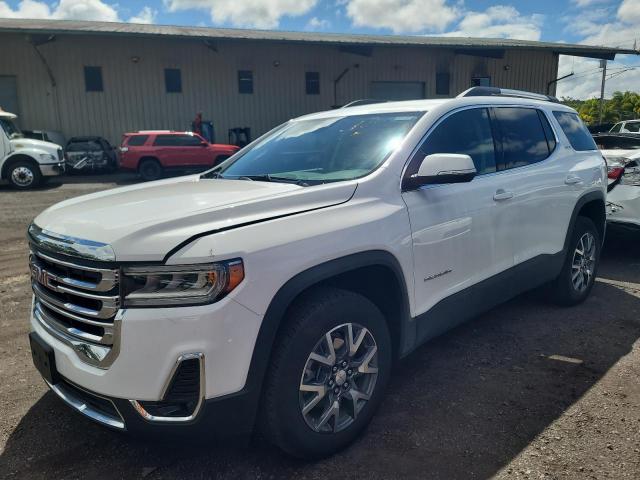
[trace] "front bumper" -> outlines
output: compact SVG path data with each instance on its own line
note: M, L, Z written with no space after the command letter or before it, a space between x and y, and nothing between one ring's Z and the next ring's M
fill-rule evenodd
M212 435L222 437L247 437L252 433L255 419L255 400L248 391L205 401L195 417L191 421L178 423L166 422L153 422L141 417L129 400L99 395L76 385L61 377L55 385L45 381L53 393L76 412L101 425L117 431L126 431L135 435L156 438L167 435L193 434Z
M58 162L50 164L41 164L39 165L42 176L53 176L62 175L65 171L65 162L61 161L62 162Z
M195 307L142 309L122 309L118 314L120 326L118 350L107 366L89 365L86 360L86 348L58 335L38 318L34 302L31 319L31 329L53 350L57 374L70 387L51 385L53 391L75 409L95 420L112 428L141 431L157 428L165 430L172 426L179 429L183 426L199 424L205 419L220 421L230 418L239 423L233 427L236 431L251 430L253 415L251 411L235 412L243 404L250 405L251 401L242 399L248 392L244 390L255 343L262 317L228 297L215 304ZM176 371L176 360L193 354L202 355L201 380L201 403L192 415L186 415L168 421L155 414L145 414L144 408L145 402L161 402L165 400L167 389ZM81 400L70 402L63 397L74 397L67 392L72 388L78 397L78 391L112 402L118 413L114 421L122 421L121 428L100 420L94 415L87 415L89 402ZM226 404L231 397L229 410L219 414L217 406Z

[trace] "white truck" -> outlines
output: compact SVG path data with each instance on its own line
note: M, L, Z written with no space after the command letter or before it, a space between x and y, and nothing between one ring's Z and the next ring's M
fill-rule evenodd
M0 109L0 179L9 181L16 189L28 189L36 187L48 177L62 174L65 167L62 148L56 144L38 140L25 138L15 123L16 115Z
M76 411L112 429L168 435L172 431L244 435L260 424L269 439L289 454L307 458L328 455L351 443L371 419L381 401L395 361L442 332L526 290L548 283L550 296L563 305L574 305L586 300L594 284L605 227L606 166L603 157L575 111L545 96L477 86L457 98L383 103L344 108L296 118L271 131L208 172L120 188L66 200L42 212L29 228L33 298L30 341L34 363L53 391Z

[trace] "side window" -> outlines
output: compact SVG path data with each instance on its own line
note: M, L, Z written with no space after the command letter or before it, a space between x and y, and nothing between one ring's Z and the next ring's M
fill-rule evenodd
M103 92L103 86L102 71L100 66L84 66L85 90L87 92Z
M581 151L596 150L597 148L593 138L576 113L559 111L554 111L553 114L557 120L568 139L572 147L577 151Z
M629 132L637 133L640 132L640 122L627 122L625 126L626 130Z
M146 141L148 137L147 135L137 135L129 137L127 144L129 146L143 146Z
M557 142L553 130L545 113L539 110L538 113L540 120L542 124L545 135L547 142L549 153L552 153L555 149Z
M494 109L501 135L501 142L503 154L500 170L510 169L524 166L539 162L547 158L551 154L542 122L537 110L532 108L512 107L498 107Z
M153 144L155 146L176 146L176 140L175 142L176 136L174 135L157 135Z
M238 90L240 94L253 94L253 72L248 70L239 70L238 73Z
M181 146L198 146L202 143L201 142L200 138L195 136L189 135L176 135L176 145Z
M484 108L477 108L460 111L451 115L441 122L427 138L420 149L424 155L439 153L448 153L467 154L472 158L478 174L484 174L496 171L496 161L494 143L488 111ZM418 165L414 168L417 172ZM416 172L408 172L412 174Z
M320 81L319 72L305 72L305 90L307 95L316 95L320 93Z
M165 78L165 88L167 93L182 93L181 74L181 70L173 68L167 68L164 70Z
M610 132L614 133L618 133L621 131L622 123L617 123L611 128Z

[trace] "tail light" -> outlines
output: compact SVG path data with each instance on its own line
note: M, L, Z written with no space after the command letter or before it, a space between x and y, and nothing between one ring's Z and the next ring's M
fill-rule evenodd
M120 152L123 153L125 153L129 151L128 147L126 147L122 146L121 148L120 146Z
M608 169L608 178L611 179L617 179L621 176L624 171L624 167L620 166L609 166Z

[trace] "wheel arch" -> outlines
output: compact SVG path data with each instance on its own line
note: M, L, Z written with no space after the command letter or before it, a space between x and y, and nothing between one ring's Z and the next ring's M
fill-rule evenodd
M568 251L568 245L578 217L583 216L591 219L594 223L599 233L601 242L604 242L606 226L606 217L605 196L602 191L593 191L585 194L578 199L574 208L565 240L564 248L565 252Z
M39 163L31 156L22 152L18 152L10 155L6 157L2 165L2 169L0 173L0 178L7 179L9 170L12 165L19 161L27 161L40 170Z
M412 349L415 342L415 329L411 329L408 291L400 263L392 253L382 250L374 250L354 254L332 260L315 266L298 274L285 283L274 296L267 309L258 334L251 361L247 379L243 391L248 394L254 403L253 413L257 414L258 406L263 389L263 383L278 332L284 325L283 320L289 308L301 294L315 287L329 285L347 289L362 294L379 307L387 320L392 338L395 359L401 357ZM379 287L392 291L390 302L384 303L388 296L376 295L376 290L366 289L382 279L386 282ZM355 282L362 279L361 283Z
M163 167L162 163L158 157L153 155L143 155L138 159L136 167L136 170L139 170L141 164L145 161L154 161L158 163L161 167Z

